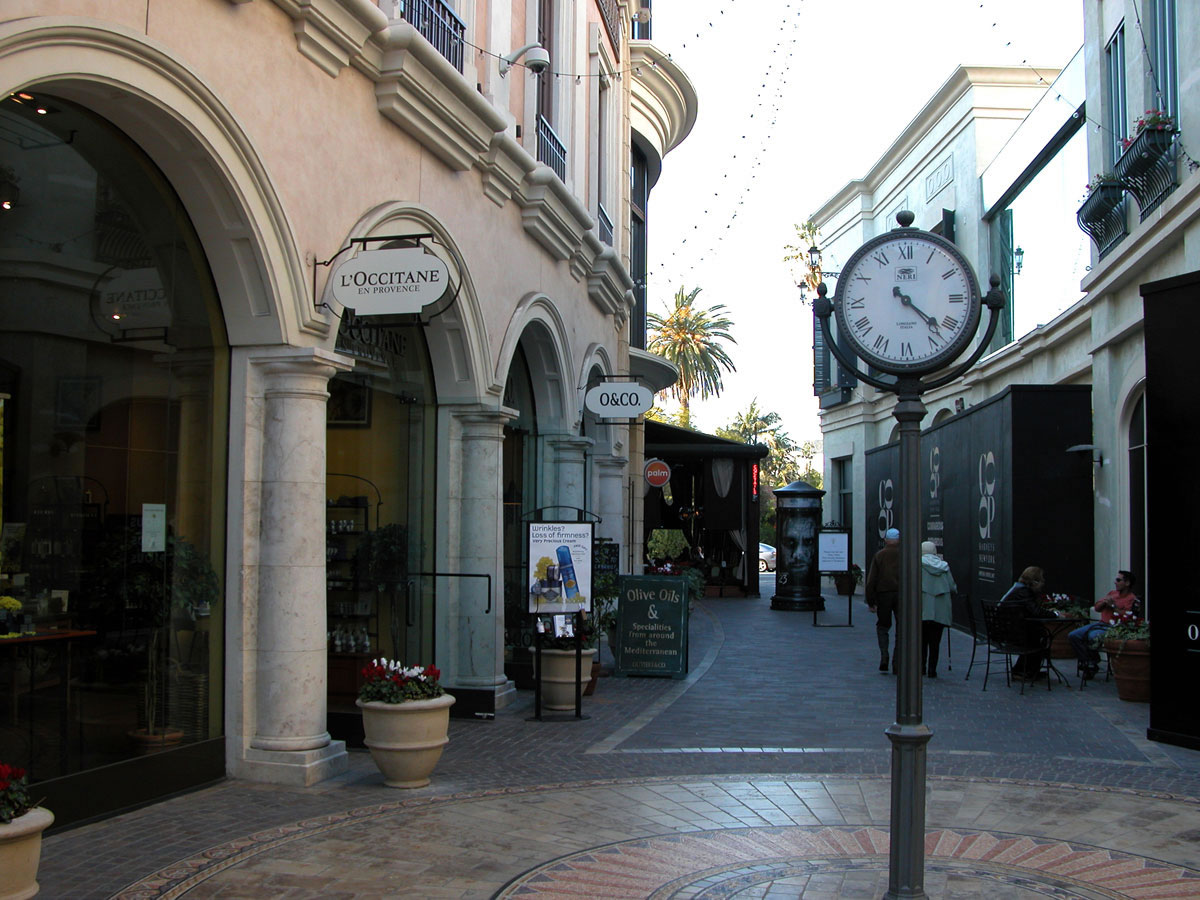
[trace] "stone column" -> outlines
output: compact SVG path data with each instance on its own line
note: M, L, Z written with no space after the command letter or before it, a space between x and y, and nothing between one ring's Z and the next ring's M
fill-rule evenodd
M327 681L325 550L325 435L328 379L340 368L338 357L316 350L293 350L255 361L261 378L263 402L256 631L254 645L254 708L251 744L245 756L253 778L283 783L311 784L346 768L345 744L331 741L326 729Z
M624 546L625 498L623 489L628 462L628 458L607 456L593 457L595 473L595 512L599 515L601 520L596 527L596 536L609 539Z
M457 498L451 498L459 524L459 541L457 566L451 559L452 571L492 575L492 595L489 599L483 579L451 579L447 586L452 594L449 639L454 652L454 664L449 673L454 685L465 689L492 692L501 706L500 698L514 690L504 673L503 554L502 460L505 423L513 417L510 412L475 410L456 414L461 431Z
M576 516L575 508L583 508L585 504L586 464L586 451L595 444L593 439L572 435L549 435L546 440L553 453L553 478L546 478L547 487L553 489L553 495L547 499L546 518L570 520ZM554 504L564 504L563 508L555 509Z

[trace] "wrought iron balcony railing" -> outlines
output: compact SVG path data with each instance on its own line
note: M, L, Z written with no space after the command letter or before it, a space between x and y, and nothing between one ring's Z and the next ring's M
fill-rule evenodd
M463 72L465 23L448 5L440 0L395 0L395 14L403 18L416 28L459 72Z
M544 116L539 115L537 127L537 157L539 161L549 166L558 176L562 181L566 181L566 150L563 143Z
M1106 184L1098 186L1091 191L1077 213L1077 220L1081 229L1090 236L1097 247L1099 257L1102 258L1120 242L1127 235L1126 220L1126 205L1123 187L1119 184Z
M1146 127L1132 142L1114 165L1114 171L1128 191L1136 198L1140 212L1140 221L1144 221L1177 186L1176 165L1173 149L1174 130Z
M599 237L602 242L613 247L613 224L603 205L598 204L598 225Z
M622 22L616 0L596 0L610 40L619 59Z

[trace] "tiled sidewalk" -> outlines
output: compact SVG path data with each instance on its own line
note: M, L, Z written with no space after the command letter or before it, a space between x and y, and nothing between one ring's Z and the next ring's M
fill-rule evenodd
M46 839L41 880L46 897L512 897L533 893L598 897L878 897L886 889L890 748L882 732L894 719L896 678L876 672L873 621L858 603L853 629L813 629L810 614L773 612L763 600L706 599L692 617L692 671L687 680L603 678L581 721L531 723L528 696L489 722L453 721L450 745L429 788L403 793L385 788L366 754L354 753L348 775L307 791L231 782ZM1147 706L1119 702L1112 683L1018 691L994 679L983 693L980 667L964 682L970 641L956 634L951 671L943 658L941 678L925 681L925 719L930 725L926 885L929 896L1200 897L1200 754L1145 740ZM843 621L846 607L838 601L827 618Z

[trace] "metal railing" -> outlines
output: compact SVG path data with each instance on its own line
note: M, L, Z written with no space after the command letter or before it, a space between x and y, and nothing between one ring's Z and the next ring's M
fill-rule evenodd
M598 203L598 228L600 240L609 246L613 246L613 224L608 214L602 205Z
M621 40L620 42L622 23L616 0L597 0L597 4L601 13L610 41L619 57Z
M463 72L465 23L448 5L440 0L395 0L395 15L403 18L415 27L459 72Z
M565 146L545 117L539 115L537 126L537 155L538 161L548 165L565 184L566 173L566 151Z

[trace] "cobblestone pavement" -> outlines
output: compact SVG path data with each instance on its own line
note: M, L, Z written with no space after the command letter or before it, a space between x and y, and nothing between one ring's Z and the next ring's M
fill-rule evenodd
M385 788L367 753L352 753L349 773L313 788L295 789L231 781L45 839L40 881L46 897L521 897L526 895L604 897L879 897L887 887L891 748L883 732L895 717L896 678L878 672L873 619L857 600L853 628L813 628L812 614L771 611L767 584L762 599L709 598L697 603L691 619L691 672L685 680L603 677L581 720L533 722L530 691L490 721L452 720L450 743L429 787L410 792ZM937 679L924 679L924 719L929 725L926 889L930 897L1200 897L1200 753L1145 740L1148 705L1120 702L1113 684L1097 680L1080 692L1072 666L1063 665L1071 684L1006 686L1001 675L983 685L982 655L965 681L972 641L956 632ZM838 598L820 621L845 622L847 606Z

